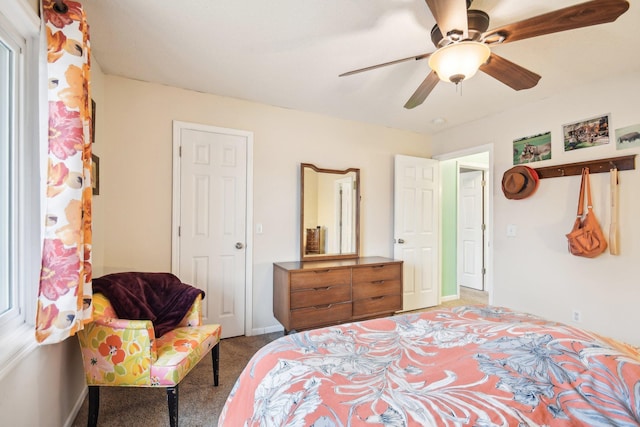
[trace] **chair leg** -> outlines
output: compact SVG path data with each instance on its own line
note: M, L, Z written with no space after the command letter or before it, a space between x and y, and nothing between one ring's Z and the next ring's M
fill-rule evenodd
M214 386L218 386L219 384L219 349L220 343L218 342L214 347L211 352L212 356L213 368L214 382Z
M167 393L167 398L169 413L170 427L177 427L178 425L179 396L178 384L173 387L168 387L166 391Z
M88 413L88 427L96 427L98 418L99 410L99 386L94 386L90 385L88 388L88 396L89 400Z

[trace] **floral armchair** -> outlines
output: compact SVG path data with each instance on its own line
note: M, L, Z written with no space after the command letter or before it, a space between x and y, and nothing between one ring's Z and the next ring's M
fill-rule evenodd
M198 295L187 314L176 328L156 339L152 322L148 320L133 320L119 319L108 299L101 292L93 295L94 319L78 335L89 392L89 405L88 426L96 426L99 412L99 386L165 387L167 392L170 426L178 426L178 385L191 369L211 350L213 365L214 385L218 387L220 324L203 325L201 313L202 296Z

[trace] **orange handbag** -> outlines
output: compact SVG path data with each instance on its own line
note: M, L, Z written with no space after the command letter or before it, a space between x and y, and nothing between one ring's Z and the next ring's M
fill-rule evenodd
M576 256L591 258L598 256L606 250L607 244L605 237L592 208L592 202L590 189L589 172L589 168L583 168L578 206L577 215L573 228L566 236L568 240L569 252ZM585 216L584 212L584 196L586 192L587 198L587 211Z

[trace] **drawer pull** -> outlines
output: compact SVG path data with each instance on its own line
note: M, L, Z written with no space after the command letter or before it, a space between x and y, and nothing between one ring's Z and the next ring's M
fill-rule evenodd
M323 273L327 273L331 271L330 269L325 269L327 270L313 270L315 274Z
M328 304L326 305L314 306L314 309L320 310L324 310L329 309L331 308L333 304Z
M371 267L373 268L383 268L385 267L384 263L383 265L377 265Z
M325 287L321 287L313 288L315 292L316 291L326 291L332 288L330 287L332 286L327 286Z
M376 296L378 297L373 297L370 299L375 300L380 300L385 298L385 296Z
M378 281L373 281L370 283L375 284L384 284L385 282L385 280L376 280Z

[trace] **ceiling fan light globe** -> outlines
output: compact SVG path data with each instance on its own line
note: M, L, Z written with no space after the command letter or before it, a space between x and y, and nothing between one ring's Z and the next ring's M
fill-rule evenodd
M442 81L458 83L474 76L481 65L487 61L491 53L490 49L486 44L473 41L465 41L445 46L435 51L429 58L429 65L437 74Z

